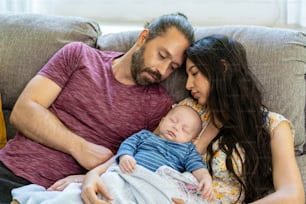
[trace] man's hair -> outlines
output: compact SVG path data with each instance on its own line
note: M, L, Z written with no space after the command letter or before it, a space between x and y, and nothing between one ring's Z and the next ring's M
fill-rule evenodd
M194 31L193 27L184 14L177 12L179 13L175 13L163 15L155 19L150 22L147 22L144 27L145 28L149 30L149 35L147 39L145 40L149 41L159 36L161 36L166 33L169 29L174 27L175 28L183 34L191 45L194 41Z

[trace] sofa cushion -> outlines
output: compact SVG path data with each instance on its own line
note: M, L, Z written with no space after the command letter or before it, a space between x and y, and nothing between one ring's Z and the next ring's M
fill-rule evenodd
M244 26L238 25L236 26L222 26L195 28L195 34L196 40L208 35L215 34L222 34L230 36L239 41L245 46L250 67L253 72L257 77L262 85L264 103L268 106L271 111L277 112L282 114L292 122L295 128L295 147L297 155L303 151L302 147L305 141L305 82L304 76L306 72L306 37L305 33L293 30L277 28L272 28L257 26ZM114 34L107 34L98 39L98 49L124 51L128 50L136 39L139 31L127 31ZM163 83L170 93L174 96L176 100L180 100L189 94L184 89L186 76L183 71L180 71Z
M0 91L2 94L4 113L9 114L18 96L27 83L49 59L53 54L67 43L75 41L81 41L93 47L96 46L97 39L100 34L100 27L95 21L88 19L76 17L43 15L39 14L0 14L0 21L0 73L1 78L0 83ZM9 137L11 137L14 131L14 130L11 126L7 127ZM5 115L6 120L9 115Z
M100 33L99 25L92 20L73 17L54 16L34 14L2 14L0 17L0 42L1 46L0 53L0 69L1 73L0 92L2 92L3 102L5 108L13 106L16 98L25 85L48 60L52 55L64 45L73 41L82 41L91 46L95 46L98 36Z

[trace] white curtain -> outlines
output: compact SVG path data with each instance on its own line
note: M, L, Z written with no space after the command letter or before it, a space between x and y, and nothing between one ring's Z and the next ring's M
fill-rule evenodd
M287 24L292 25L301 26L306 27L306 1L304 0L287 0Z
M17 13L24 12L34 12L50 14L73 15L93 18L102 22L119 23L123 24L129 22L138 24L140 20L142 23L144 18L152 19L152 16L158 16L160 12L167 13L173 3L176 2L177 8L186 14L199 26L225 24L254 24L270 26L275 26L306 27L306 0L213 0L192 0L188 1L182 0L155 0L153 1L139 0L51 0L0 0L0 13L9 12ZM163 11L160 11L160 4L164 5ZM118 8L114 10L109 7Z
M32 8L32 0L0 0L0 11L1 13L8 12L12 13L25 12L31 12Z

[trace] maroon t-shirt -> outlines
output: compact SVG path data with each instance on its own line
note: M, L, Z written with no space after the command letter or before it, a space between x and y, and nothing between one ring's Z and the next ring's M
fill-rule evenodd
M124 53L101 51L90 47L80 42L74 42L65 46L54 55L38 74L46 77L52 80L62 88L61 92L49 109L62 121L64 125L75 133L89 141L107 147L115 154L121 142L130 135L142 129L147 129L151 130L155 129L159 121L171 107L174 102L173 98L169 96L166 90L161 86L156 84L148 86L124 85L117 81L114 77L112 70L112 59ZM54 150L28 139L18 132L15 137L7 143L4 149L0 150L0 160L17 175L22 177L34 183L48 187L56 181L68 175L85 173L85 171L71 156ZM55 139L58 136L52 135Z

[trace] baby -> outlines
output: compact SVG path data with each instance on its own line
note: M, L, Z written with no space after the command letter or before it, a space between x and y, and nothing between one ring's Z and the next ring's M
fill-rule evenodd
M126 139L121 145L117 153L117 159L121 172L132 173L135 167L136 163L154 172L161 166L165 165L181 172L187 171L192 173L199 182L197 189L200 193L202 197L211 200L214 198L212 188L212 179L205 165L202 160L202 156L198 152L192 141L201 132L202 124L200 117L195 110L188 106L182 105L178 105L171 109L165 117L160 122L158 127L154 133L147 130L142 130Z

